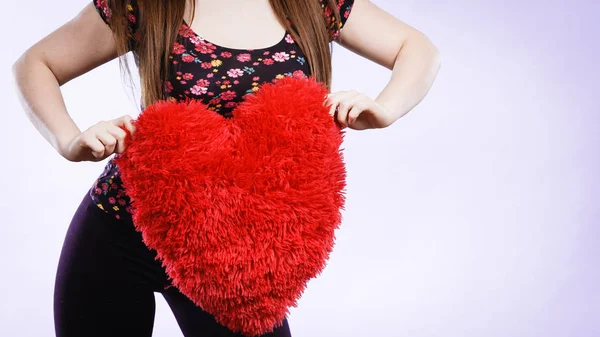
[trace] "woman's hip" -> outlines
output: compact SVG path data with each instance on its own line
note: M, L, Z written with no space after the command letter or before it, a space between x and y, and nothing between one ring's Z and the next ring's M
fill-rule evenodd
M136 231L131 218L119 219L99 208L90 197L86 194L74 214L66 234L61 253L57 277L74 273L85 274L85 278L98 278L107 282L111 281L128 285L148 286L158 291L167 286L167 275L160 262L156 258L156 252L148 248L143 242L141 233Z

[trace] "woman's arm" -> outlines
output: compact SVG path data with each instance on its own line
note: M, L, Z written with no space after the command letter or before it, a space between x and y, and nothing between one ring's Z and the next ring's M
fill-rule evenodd
M91 2L74 18L29 48L13 65L13 78L24 109L29 119L50 144L65 158L72 161L93 160L90 156L73 158L71 142L82 133L68 114L59 86L117 57L116 47L111 30L101 19ZM112 142L110 135L97 131L98 140L88 136L85 140L95 153L94 157L99 158L106 157L105 145ZM120 137L124 131L115 129L104 124L104 128Z
M336 107L338 108L337 120L341 125L356 129L379 128L388 126L414 108L425 96L431 87L441 65L440 52L424 34L379 8L368 0L355 0L352 11L336 42L353 52L389 69L392 70L391 79L376 99L372 100L360 93L353 91L344 91L332 94L328 97L328 103L332 103L332 116Z

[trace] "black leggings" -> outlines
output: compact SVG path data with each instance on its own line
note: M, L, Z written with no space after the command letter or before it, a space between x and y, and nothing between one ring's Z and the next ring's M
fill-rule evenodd
M212 315L204 311L181 293L169 282L164 268L156 258L156 252L147 248L142 241L141 234L134 229L131 219L119 219L104 212L94 204L90 197L86 194L74 215L66 235L61 254L56 277L54 297L54 310L56 337L108 336L147 337L152 335L155 311L155 301L154 292L161 292L171 309L185 337L207 337L244 336L233 332L216 322ZM287 318L282 325L264 336L277 337L291 336Z

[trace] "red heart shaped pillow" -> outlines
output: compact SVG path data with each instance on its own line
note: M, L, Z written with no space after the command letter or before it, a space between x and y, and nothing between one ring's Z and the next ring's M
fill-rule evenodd
M279 326L300 297L310 279L316 277L324 267L334 244L334 232L339 226L345 199L344 193L346 172L341 147L344 133L334 122L323 103L328 89L312 78L285 77L274 83L266 83L240 103L230 119L222 117L200 102L192 100L177 103L159 102L147 107L135 121L137 130L133 139L127 139L128 149L115 160L121 171L124 186L132 201L134 224L148 246L156 250L174 285L197 305L213 315L219 323L234 331L250 336L266 333Z

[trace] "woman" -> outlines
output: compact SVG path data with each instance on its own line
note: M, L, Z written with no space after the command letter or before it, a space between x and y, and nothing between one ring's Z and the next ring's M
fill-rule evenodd
M76 17L27 50L12 68L25 111L40 132L66 160L76 162L101 160L124 152L126 130L134 135L135 128L129 115L95 124L82 132L69 117L60 92L61 85L108 61L132 51L140 73L143 107L161 99L176 101L190 97L199 99L227 119L245 95L259 90L261 84L276 81L284 76L313 77L330 86L331 78L330 43L335 42L391 70L391 80L375 100L355 91L343 91L329 94L323 101L339 126L359 130L387 127L418 104L428 91L440 66L439 52L423 34L365 0L230 0L226 1L194 0L94 0ZM239 336L216 322L212 316L196 306L171 284L154 251L148 249L133 226L129 199L121 184L118 168L112 158L83 199L72 220L62 250L55 285L55 324L57 336L151 336L155 311L154 292L162 292L185 336ZM287 319L266 336L291 336Z

